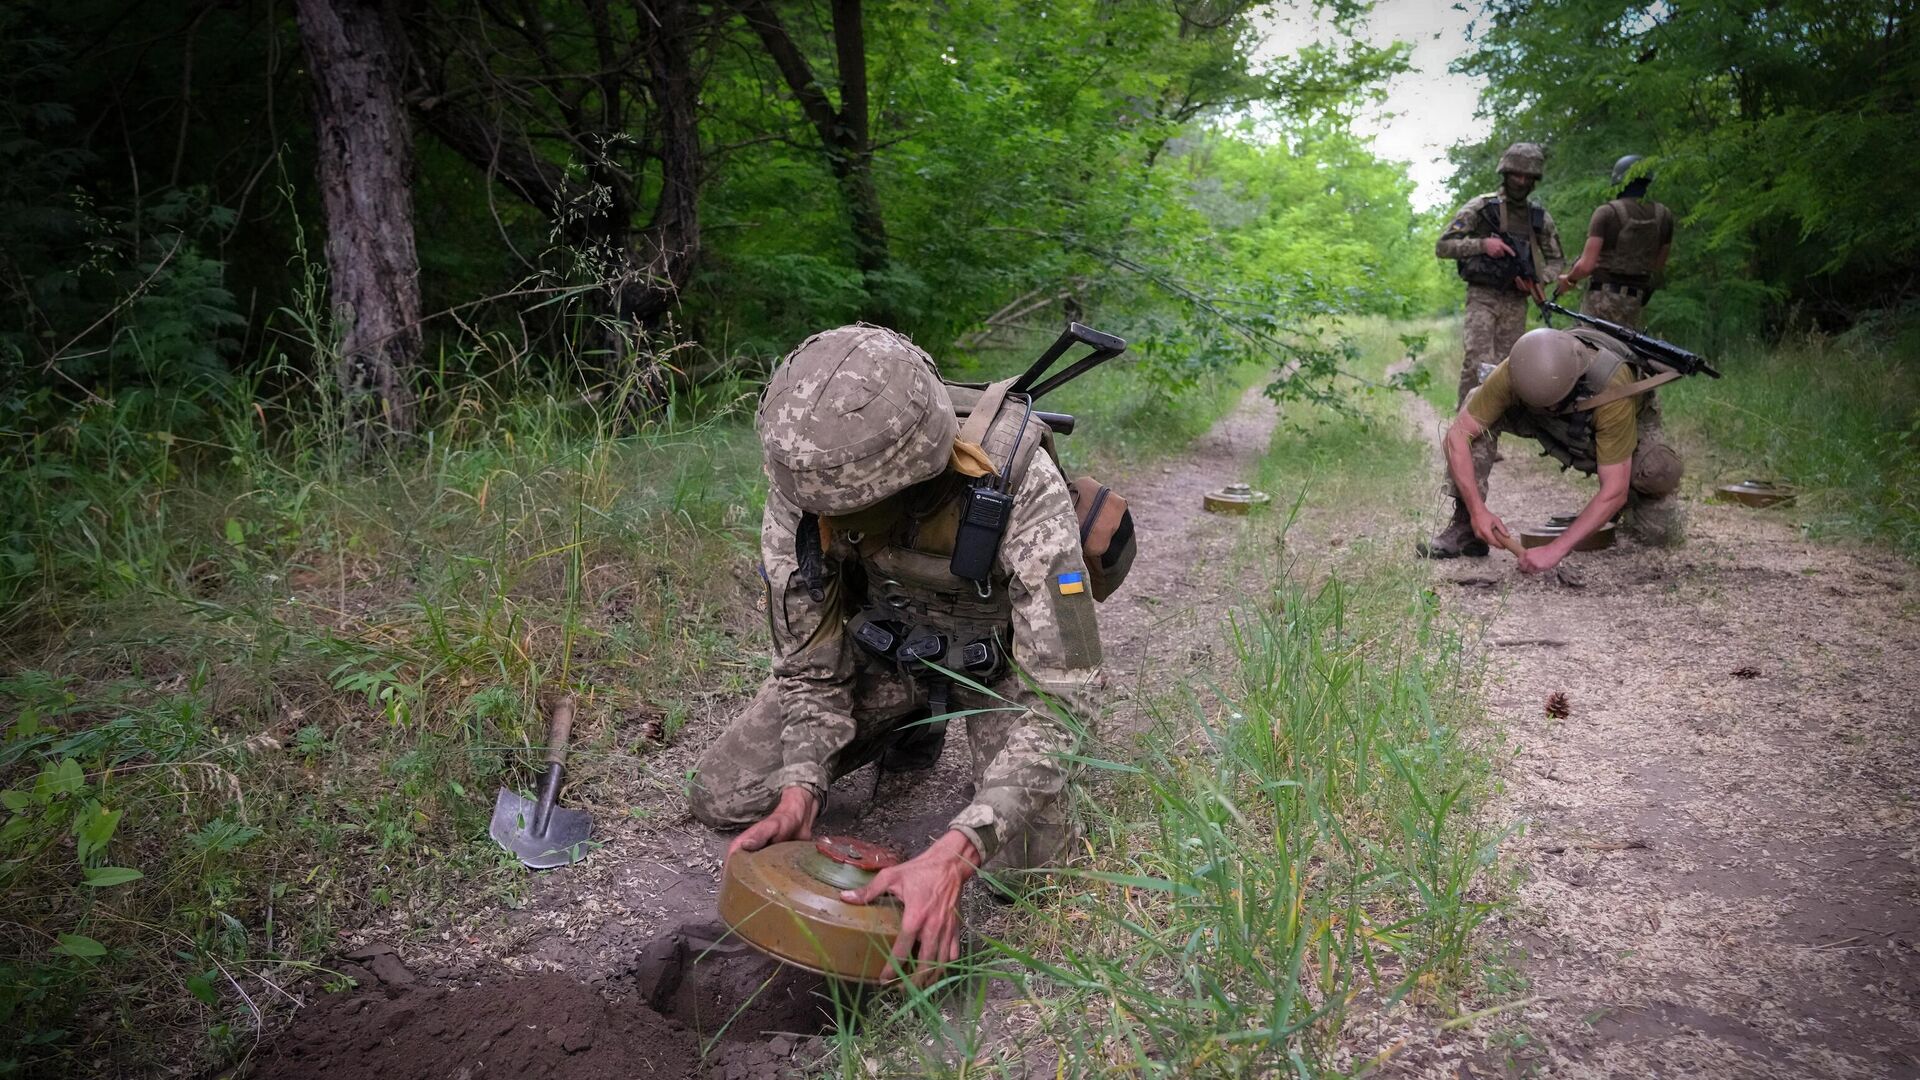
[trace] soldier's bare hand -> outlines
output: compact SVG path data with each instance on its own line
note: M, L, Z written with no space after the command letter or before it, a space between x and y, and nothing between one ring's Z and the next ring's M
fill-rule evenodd
M811 838L811 828L817 812L817 805L812 792L803 787L789 787L783 790L779 803L767 817L739 834L728 847L726 855L730 858L737 851L754 851L774 843Z
M915 958L911 979L923 989L937 979L943 966L958 959L960 952L960 924L958 905L960 890L977 866L977 853L963 833L948 832L929 849L909 861L879 871L874 880L862 889L842 891L841 897L846 903L865 904L882 895L893 895L903 904L901 931L891 953L902 962Z
M1497 258L1513 256L1515 253L1514 249L1498 236L1489 236L1483 239L1483 250L1486 255Z
M1552 570L1564 558L1552 545L1527 549L1519 559L1519 568L1523 573L1536 574Z
M1513 538L1510 531L1501 518L1489 511L1472 517L1471 525L1475 534L1483 541L1493 547L1507 548Z

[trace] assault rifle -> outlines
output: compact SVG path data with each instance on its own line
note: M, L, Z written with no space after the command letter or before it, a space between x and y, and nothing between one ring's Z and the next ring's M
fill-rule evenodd
M1501 228L1498 205L1490 202L1481 208L1480 217L1488 229L1488 236L1501 239L1513 252L1505 256L1493 256L1481 253L1459 260L1456 265L1460 277L1472 284L1508 288L1516 277L1531 283L1536 291L1539 283L1532 254L1532 245L1525 235L1517 236Z
M1562 315L1601 331L1622 342L1643 358L1684 375L1705 374L1716 379L1723 377L1704 357L1666 341L1649 336L1625 326L1564 307L1553 301L1542 299L1540 303L1544 322L1550 326L1552 315Z
M1019 378L1010 389L1010 394L1025 394L1030 403L1126 351L1127 342L1119 337L1096 330L1077 322L1070 322L1066 330ZM1069 414L1035 410L1034 415L1046 422L1056 435L1071 435L1076 425L1075 417ZM1092 352L1041 381L1051 366L1076 344L1087 345Z

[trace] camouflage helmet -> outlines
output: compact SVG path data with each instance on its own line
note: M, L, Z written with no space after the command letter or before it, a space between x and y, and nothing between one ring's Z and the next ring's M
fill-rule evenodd
M1499 160L1498 171L1502 173L1519 173L1539 178L1544 174L1544 151L1538 144L1529 142L1517 142L1508 147Z
M1592 349L1569 332L1547 328L1539 328L1521 335L1508 354L1509 377L1514 394L1529 406L1545 409L1559 404L1587 370L1592 358Z
M1629 173L1634 165L1643 160L1643 155L1629 154L1619 158L1614 164L1611 173L1611 182L1616 185L1626 182ZM1643 173L1640 179L1651 181L1653 177L1651 170Z
M801 510L827 515L842 514L871 506L916 483L937 476L949 463L957 427L952 402L931 357L904 337L880 326L854 324L815 334L790 353L772 375L761 396L756 421L770 481Z

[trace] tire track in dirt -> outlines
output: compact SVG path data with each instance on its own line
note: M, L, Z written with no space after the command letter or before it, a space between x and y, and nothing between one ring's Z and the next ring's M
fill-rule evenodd
M1490 931L1525 980L1526 1005L1480 1025L1479 1067L1510 1075L1746 1077L1793 1075L1844 1077L1920 1076L1920 615L1920 574L1888 553L1864 546L1807 543L1786 514L1692 502L1687 544L1670 552L1631 545L1570 558L1579 587L1519 575L1506 555L1433 564L1435 591L1479 621L1488 649L1489 714L1515 750L1493 816L1526 825L1505 851L1526 873L1515 908ZM1490 504L1515 526L1582 506L1592 482L1549 468L1523 441L1509 439L1492 481ZM1409 415L1436 448L1444 424L1423 401ZM1542 709L1550 692L1568 694L1572 716L1553 722Z

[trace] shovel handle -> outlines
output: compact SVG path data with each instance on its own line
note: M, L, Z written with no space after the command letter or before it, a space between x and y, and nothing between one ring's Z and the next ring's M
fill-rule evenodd
M1518 558L1524 558L1526 549L1519 541L1510 534L1506 534L1503 538L1503 546Z
M550 722L546 760L550 764L564 764L574 717L576 700L572 693L562 697L555 705Z

